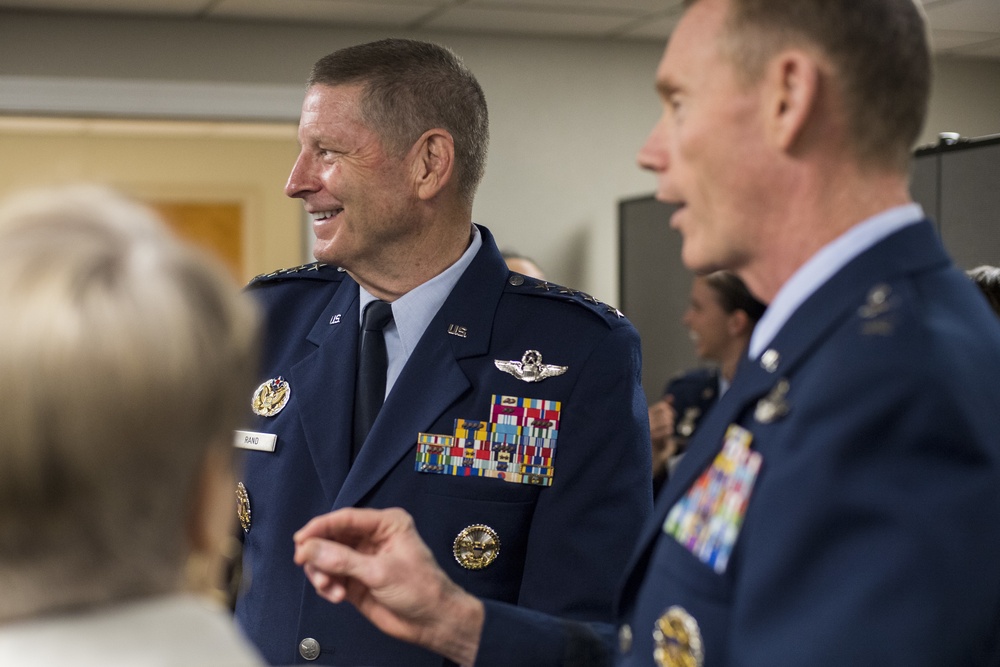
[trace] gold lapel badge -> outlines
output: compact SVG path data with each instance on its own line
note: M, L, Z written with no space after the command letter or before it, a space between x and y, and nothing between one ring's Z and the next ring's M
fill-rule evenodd
M464 528L458 535L453 544L453 552L457 562L464 568L471 570L479 570L488 566L497 558L500 548L500 540L497 532L490 527L482 524L476 524Z
M265 417L272 417L278 414L288 402L291 391L288 383L282 376L267 380L256 389L252 398L252 409L255 414Z
M568 367L542 363L542 354L536 350L527 350L523 355L521 361L513 361L495 360L496 367L520 380L527 382L539 382L545 379L562 375L567 371Z
M239 482L236 489L237 505L237 516L242 527L245 533L248 533L251 527L251 513L249 495L243 483Z
M673 606L668 609L655 621L653 633L654 645L654 660L658 667L702 667L704 659L702 637L697 622L686 610L679 606Z

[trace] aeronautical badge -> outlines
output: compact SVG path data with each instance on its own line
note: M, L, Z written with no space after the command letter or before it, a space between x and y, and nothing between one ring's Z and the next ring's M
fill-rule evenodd
M238 482L236 491L237 503L237 516L242 527L245 533L248 533L251 527L251 515L250 502L247 490L242 482Z
M790 386L788 380L783 378L775 386L768 395L758 401L755 408L754 415L755 419L758 423L765 424L771 423L787 414L790 409L786 400L786 396Z
M290 386L283 377L279 376L264 382L256 389L252 398L252 409L255 414L265 417L272 417L276 415L285 407L290 397Z
M654 647L653 658L658 667L702 667L704 658L702 637L696 620L680 606L673 606L668 609L655 621L653 631Z
M488 566L497 558L500 548L500 538L494 529L482 524L476 524L464 528L458 535L453 544L453 552L457 562L464 568L471 570L479 570Z
M563 374L568 370L567 366L550 365L542 363L542 354L536 350L526 350L520 362L514 361L495 360L496 367L520 380L527 382L538 382L548 378L555 377Z

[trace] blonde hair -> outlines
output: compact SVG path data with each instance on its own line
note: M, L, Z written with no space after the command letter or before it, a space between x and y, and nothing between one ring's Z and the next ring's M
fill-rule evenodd
M186 532L202 464L210 448L231 448L231 430L250 395L257 362L258 323L255 308L216 264L171 236L149 210L103 187L73 186L23 194L0 206L0 318L3 328L0 362L4 414L0 445L0 618L173 590L178 586L188 548Z

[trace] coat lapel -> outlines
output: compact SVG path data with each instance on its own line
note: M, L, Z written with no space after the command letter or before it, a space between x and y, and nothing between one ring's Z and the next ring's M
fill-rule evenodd
M502 294L508 271L488 231L480 227L483 245L427 328L396 381L379 415L334 504L335 508L357 505L368 492L406 456L411 456L419 432L427 432L442 415L472 387L472 383L459 364L460 359L484 355L489 349L493 326L493 317ZM449 334L452 324L466 329L466 337Z
M645 526L627 568L619 608L626 608L638 588L650 556L668 513L709 465L721 449L726 430L730 424L740 422L744 415L783 378L788 376L832 330L863 305L869 290L877 283L910 272L947 264L949 260L941 248L930 223L925 222L907 227L883 240L856 258L824 284L798 308L767 349L776 351L780 357L776 369L769 373L758 360L743 359L730 389L700 423L686 454L658 498L652 516Z
M350 467L350 449L356 364L356 353L359 325L358 286L346 277L309 334L308 340L318 346L316 351L302 359L290 371L289 380L299 404L299 414L309 450L325 493L332 503Z

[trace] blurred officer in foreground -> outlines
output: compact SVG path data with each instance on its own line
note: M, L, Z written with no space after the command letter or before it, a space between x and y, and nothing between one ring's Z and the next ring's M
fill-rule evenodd
M151 212L105 189L79 186L47 189L8 200L0 208L0 320L4 327L0 372L6 390L0 442L0 664L20 667L53 666L109 667L218 665L245 667L264 664L236 628L229 613L207 597L190 593L191 586L218 585L223 547L232 537L233 429L256 371L258 326L254 306L220 268L168 234Z
M664 391L663 398L649 407L652 449L654 496L658 495L671 470L679 461L689 439L706 413L728 389L732 382L738 365L745 355L753 329L766 307L750 294L743 282L735 275L726 271L717 271L704 276L695 276L692 282L689 306L683 315L683 323L688 329L698 358L716 365L693 369L670 379Z
M633 554L619 600L621 618L616 659L620 665L995 665L1000 659L997 613L1000 608L1000 425L995 386L1000 373L1000 335L992 313L970 280L950 262L933 227L907 193L908 163L923 122L931 80L926 25L914 0L696 0L689 2L656 73L664 113L639 154L640 163L657 174L657 197L680 206L670 222L683 236L682 261L695 272L732 269L767 306L732 386L699 427L687 453L661 494ZM428 563L404 514L394 510L381 513L346 512L318 518L297 536L297 554L318 589L332 600L348 599L388 631L471 665L481 658L475 648L497 642L494 628L447 614L467 596ZM559 621L534 618L521 624L536 639L561 645L569 656L586 638ZM521 632L510 623L504 637Z
M339 665L442 665L443 657L386 636L349 605L335 606L315 591L294 559L292 535L312 518L340 507L405 507L446 575L471 593L463 617L489 628L522 607L614 628L613 595L631 546L652 506L646 408L639 380L640 351L637 333L621 313L591 296L508 270L488 230L471 222L473 198L485 166L488 130L486 102L479 84L453 53L435 44L393 39L345 48L318 61L310 78L299 129L301 151L288 179L286 194L302 200L313 221L318 263L258 278L248 289L265 307L268 325L262 380L238 442L246 448L246 471L238 491L243 502L244 582L235 612L242 627L273 664L307 661ZM481 655L500 654L522 638L498 636L498 644L480 647Z

